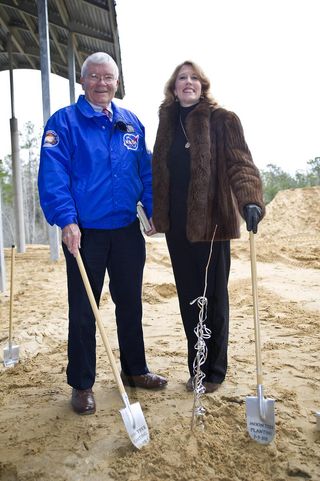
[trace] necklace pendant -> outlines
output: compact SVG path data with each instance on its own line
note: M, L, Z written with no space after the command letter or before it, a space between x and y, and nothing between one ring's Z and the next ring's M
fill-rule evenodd
M188 149L190 148L190 143L188 140L185 145L185 148Z

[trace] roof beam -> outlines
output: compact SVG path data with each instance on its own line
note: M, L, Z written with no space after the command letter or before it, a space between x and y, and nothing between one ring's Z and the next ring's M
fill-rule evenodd
M27 15L22 12L21 11L21 16L23 19L28 28L28 30L30 33L36 44L39 46L39 41L38 37L36 33L37 29L31 20ZM16 27L19 28L19 26Z
M21 53L24 53L24 50L22 46L21 46L23 42L20 36L18 29L17 29L14 27L9 27L9 30L12 35L12 42L16 44L17 46L17 47ZM35 69L36 67L36 66L33 60L28 56L27 57L27 58L32 68Z
M97 0L83 0L83 3L86 3L99 9L107 10L109 12L110 10L108 5L107 0L105 2L105 6L103 6L101 5L101 1Z
M2 7L0 7L0 23L8 35L11 35L12 42L16 47L23 55L24 51L21 45L21 38L19 42L19 35L15 29L13 28L8 27L9 21L9 19L6 13ZM27 59L32 68L35 68L34 62L28 57L27 58Z
M57 36L53 29L50 30L50 35L52 38L58 52L62 59L65 64L66 62L66 57L60 46Z
M64 24L59 21L59 17L53 13L50 14L49 22L49 26L52 25L58 28L61 28L65 30L71 30L74 34L84 35L94 39L97 39L112 43L113 40L111 36L108 35L103 32L97 32L92 28L84 26L76 22L71 21L66 10L62 1L60 0L56 0L56 4L58 8L60 17L64 20ZM17 7L9 0L2 0L2 5L9 7L15 10L20 14L23 13L31 16L37 18L37 10L30 8L30 3L23 2ZM107 10L103 9L105 11Z
M56 0L56 3L59 14L65 26L68 30L68 31L72 31L69 27L69 16L63 0ZM76 37L72 32L73 38L73 42L75 47L74 52L76 58L79 66L80 69L82 64L82 59L79 53L78 42Z
M113 42L113 38L109 35L103 32L98 32L93 28L79 24L79 23L72 21L71 21L69 25L71 31L78 35L83 35L90 38L95 39L102 40L106 42L111 43Z
M76 69L76 77L78 82L82 65L85 58L95 50L104 50L112 54L122 70L120 50L117 29L115 6L115 0L79 0L75 1L63 0L40 0L40 4L48 2L48 18L50 41L52 57L52 71L66 78L70 72L70 64ZM38 16L39 0L0 0L0 28L3 32L0 41L0 51L2 59L1 70L5 68L4 58L7 54L7 42L6 35L10 34L13 53L13 68L39 68L38 49L40 50L39 25ZM116 94L122 98L124 89L120 88ZM123 84L122 72L120 72L120 86Z

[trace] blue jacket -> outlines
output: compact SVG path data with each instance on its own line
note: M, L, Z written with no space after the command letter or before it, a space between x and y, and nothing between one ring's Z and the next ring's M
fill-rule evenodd
M128 225L136 219L136 203L142 201L149 219L152 214L151 154L146 150L144 128L136 116L132 113L112 103L113 117L112 123L107 116L94 110L82 94L76 104L63 108L51 116L46 125L42 141L38 181L40 203L48 223L57 225L61 228L74 222L85 228L108 229L117 229Z

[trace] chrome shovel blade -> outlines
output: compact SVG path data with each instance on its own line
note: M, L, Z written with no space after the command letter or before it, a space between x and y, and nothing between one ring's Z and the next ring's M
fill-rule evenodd
M261 444L269 444L275 436L275 428L274 399L262 399L264 412L262 418L261 411L261 405L257 396L246 396L246 406L247 428L249 434L252 439Z
M3 358L3 363L5 367L9 367L13 366L19 362L19 346L17 345L12 345L5 348L4 347Z
M120 410L121 415L127 431L130 438L135 447L141 449L145 445L149 443L149 431L141 407L140 403L137 402L126 407Z

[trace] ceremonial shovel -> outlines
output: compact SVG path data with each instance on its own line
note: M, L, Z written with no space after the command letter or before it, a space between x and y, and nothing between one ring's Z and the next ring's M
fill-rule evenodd
M76 258L81 275L90 303L104 344L107 352L114 376L123 401L126 407L119 410L129 436L134 446L140 449L149 442L149 431L139 402L130 404L121 378L107 337L93 293L89 281L80 253L78 252Z
M11 271L10 294L10 301L9 324L9 332L8 347L4 348L3 359L3 363L5 367L9 367L13 366L19 362L19 345L12 345L12 335L13 313L13 300L14 276L15 254L15 247L16 246L12 245L11 250Z
M251 270L254 316L255 342L257 382L257 396L246 396L247 429L251 438L261 444L269 444L273 439L275 432L275 424L274 403L274 399L265 399L263 393L263 384L261 351L260 330L258 310L257 282L256 265L256 257L254 235L250 230L250 248Z

